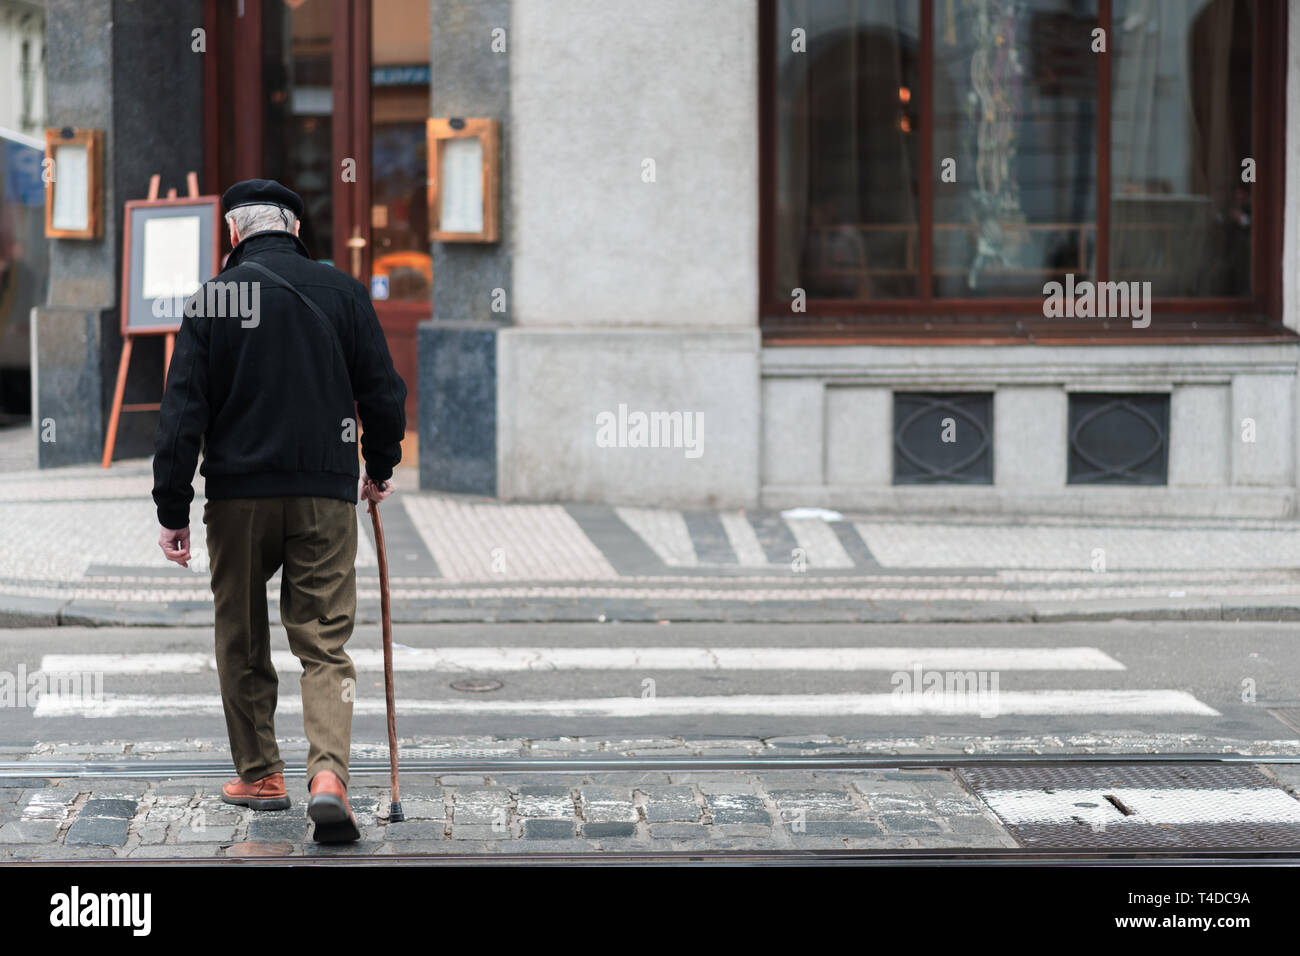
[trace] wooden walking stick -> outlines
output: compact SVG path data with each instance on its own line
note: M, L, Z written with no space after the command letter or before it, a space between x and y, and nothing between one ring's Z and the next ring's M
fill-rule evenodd
M381 596L382 635L388 738L389 744L392 798L388 816L389 823L404 821L400 799L397 739L395 725L395 708L391 618L388 571L384 537L378 502L368 500L368 509L372 518L379 572Z

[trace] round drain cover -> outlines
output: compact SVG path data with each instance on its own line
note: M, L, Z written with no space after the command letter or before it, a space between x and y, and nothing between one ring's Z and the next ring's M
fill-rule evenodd
M468 678L453 682L449 685L455 690L475 693L492 691L500 689L503 685L502 681L484 678Z

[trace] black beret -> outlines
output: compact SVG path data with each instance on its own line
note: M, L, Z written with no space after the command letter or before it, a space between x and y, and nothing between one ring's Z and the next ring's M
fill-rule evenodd
M252 179L239 182L227 189L222 197L223 212L227 212L236 207L257 204L270 204L285 208L293 212L296 218L301 219L304 212L304 205L300 195L273 180L259 179Z

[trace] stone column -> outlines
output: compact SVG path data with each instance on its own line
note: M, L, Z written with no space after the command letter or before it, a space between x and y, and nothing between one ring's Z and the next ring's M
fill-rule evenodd
M203 26L201 0L178 0L160 5L117 0L89 4L81 0L46 0L46 73L49 125L104 129L102 236L95 240L51 239L49 289L44 304L33 310L32 375L34 434L40 467L97 461L101 456L121 348L119 304L124 201L146 197L150 173L160 172L164 189L174 185L183 195L187 171L202 173L202 56L216 54L210 37L207 54L192 51L192 31ZM160 336L137 339L125 396L126 403L158 402L163 388L163 344ZM123 414L114 457L148 456L152 451L157 413Z
M497 489L497 342L498 331L510 322L512 303L510 244L513 222L509 188L512 147L510 115L511 0L485 0L469 5L460 0L432 0L431 116L493 117L500 121L500 240L494 244L433 242L433 317L417 329L419 408L419 466L421 488L494 495ZM505 51L493 51L494 30L505 31L497 40L505 43Z

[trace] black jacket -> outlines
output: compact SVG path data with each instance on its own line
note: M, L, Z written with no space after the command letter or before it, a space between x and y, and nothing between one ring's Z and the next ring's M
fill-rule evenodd
M237 244L220 274L211 282L258 283L259 307L255 321L228 307L227 316L185 316L177 335L155 438L154 497L161 526L174 529L187 527L194 471L203 438L206 498L316 496L356 501L358 477L357 434L369 476L386 481L401 457L400 442L404 434L406 386L396 372L367 291L362 284L333 267L313 261L298 238L284 231L256 233ZM323 310L334 333L295 295L247 263L260 262L297 288ZM195 295L213 300L202 287Z

